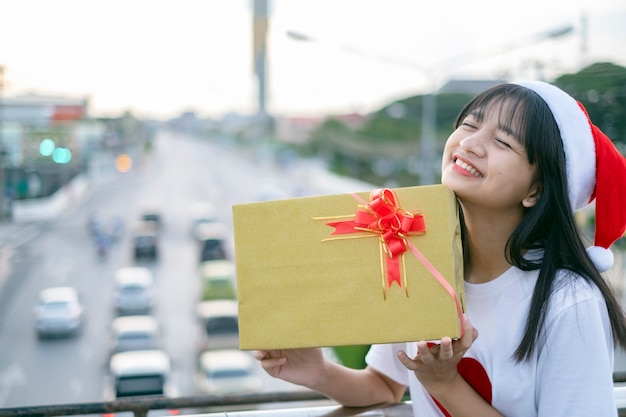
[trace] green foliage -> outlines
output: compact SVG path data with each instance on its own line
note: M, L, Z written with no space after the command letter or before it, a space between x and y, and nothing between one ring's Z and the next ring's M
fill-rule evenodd
M422 122L422 105L423 95L411 97L391 103L380 110L372 114L370 120L360 129L356 133L372 142L394 140L415 140L421 138ZM440 142L444 141L452 130L454 122L464 104L473 97L467 94L441 94L436 97L437 137Z
M144 142L143 151L144 154L150 154L153 150L153 143L151 140L147 140L149 141Z
M557 78L554 83L565 90L584 105L587 110L592 121L615 142L626 143L626 68L610 63L603 62L590 65L574 74L566 74Z
M350 368L357 369L364 369L366 365L365 361L365 357L371 345L354 345L352 346L342 346L334 347L333 350L340 362L344 365Z
M353 130L339 120L329 118L311 134L311 140L303 152L309 155L320 155L328 161L332 170L340 174L359 178L370 183L380 185L393 181L399 186L417 185L419 169L407 169L411 164L408 158L417 156L421 139L422 105L423 96L419 95L395 101L370 114L369 119L360 129ZM610 63L595 63L574 74L564 74L552 82L561 87L584 105L594 123L610 137L622 151L626 150L626 68ZM447 94L436 95L437 111L436 148L441 149L452 130L455 120L463 106L473 97L469 94ZM394 167L392 176L380 177L372 167L377 159L387 159Z
M384 141L391 138L395 140L414 140L420 136L421 128L421 123L406 118L400 119L394 119L384 114L379 117L375 117L369 120L365 127L358 132L365 140L372 141Z
M454 129L454 124L460 112L466 103L470 101L473 97L471 94L442 94L437 96L437 129L439 133L438 136L440 142L445 141L449 135Z
M351 130L343 123L339 120L332 118L327 118L322 123L322 124L312 131L310 135L309 145L305 151L305 153L320 154L327 148L331 146L329 138L335 136L343 137L352 135Z

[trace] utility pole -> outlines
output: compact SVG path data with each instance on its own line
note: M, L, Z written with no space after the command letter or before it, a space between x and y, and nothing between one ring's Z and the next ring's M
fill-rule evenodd
M267 140L271 137L272 129L272 119L267 110L268 82L267 36L269 15L269 0L253 0L253 68L257 81L258 90L257 95L257 110L254 131L255 141L257 146L265 146Z
M268 0L254 0L253 29L253 55L254 72L258 82L258 105L257 112L259 116L264 117L267 115L266 104L267 100L267 52L266 47L267 43L268 13Z

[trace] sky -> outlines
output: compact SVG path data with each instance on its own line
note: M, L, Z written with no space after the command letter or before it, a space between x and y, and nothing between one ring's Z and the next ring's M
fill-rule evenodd
M407 96L432 91L451 79L552 79L562 73L574 72L593 62L612 62L626 67L626 0L527 0L517 2L497 0L269 0L267 111L278 116L304 117L356 112L365 113ZM127 110L140 117L169 118L190 110L202 117L218 118L230 113L254 114L258 108L258 85L253 73L252 52L252 0L0 0L0 66L4 66L4 98L30 93L88 98L92 116L116 116ZM554 40L539 35L569 25L573 31ZM287 36L289 30L309 36L309 42L297 41Z

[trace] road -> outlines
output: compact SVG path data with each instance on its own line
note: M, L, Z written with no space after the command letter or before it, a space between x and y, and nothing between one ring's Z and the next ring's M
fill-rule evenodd
M326 177L324 171L301 164L280 167L256 153L243 152L227 141L211 142L164 132L159 135L152 155L137 164L131 172L118 175L93 187L79 203L53 221L24 225L12 240L19 243L14 249L4 247L0 254L12 253L6 284L0 290L0 407L11 407L104 401L108 328L115 314L112 308L113 274L119 268L134 264L128 233L115 245L105 260L99 259L86 227L88 216L95 211L104 217L121 216L128 227L137 219L142 204L147 201L160 202L165 221L161 246L162 257L154 263L143 263L154 272L157 283L157 305L154 312L164 331L164 347L174 363L174 383L180 395L196 395L194 385L196 329L194 309L198 296L198 249L190 234L190 206L197 201L212 201L218 209L218 219L228 225L232 224L231 206L274 196L296 196L370 190L372 186L355 181ZM87 326L79 338L39 341L33 329L33 306L37 292L45 286L74 285L82 292L87 308ZM268 377L258 370L265 379L264 390L296 389L289 384ZM626 371L626 357L620 353L616 356L616 370ZM229 246L232 255L234 251L231 235Z
M146 201L157 202L162 209L164 220L160 260L146 264L154 273L157 284L157 301L154 313L163 328L165 349L172 359L174 366L174 382L180 395L194 395L193 373L195 369L195 326L194 307L198 297L198 249L190 234L190 206L197 201L212 201L218 209L218 219L228 225L232 224L231 205L265 198L267 192L289 196L365 190L370 188L354 189L351 182L342 185L335 181L324 189L317 186L314 180L307 179L302 166L282 168L253 154L245 154L226 142L212 143L165 132L159 135L152 155L137 164L132 171L100 184L89 191L82 201L51 222L25 226L22 237L27 242L14 249L11 265L0 312L0 407L91 402L104 400L108 331L114 312L112 308L113 274L119 268L134 264L128 233L112 247L106 259L99 259L87 229L87 218L95 212L104 219L119 215L128 227L138 218L140 209ZM36 295L41 288L71 284L79 289L86 305L86 326L79 338L39 341L33 327L33 308ZM269 378L264 387L268 390L291 388L288 384ZM229 246L232 256L234 247L231 237Z

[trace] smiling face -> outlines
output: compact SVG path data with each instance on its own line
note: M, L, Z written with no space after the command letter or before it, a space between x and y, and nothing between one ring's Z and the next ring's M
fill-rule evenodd
M512 209L522 214L524 209L534 205L538 196L539 187L535 178L536 168L529 163L527 154L520 139L521 125L519 116L512 105L504 99L499 98L481 107L475 107L462 116L457 128L447 140L442 161L442 182L456 193L463 205L471 204L500 212Z

